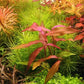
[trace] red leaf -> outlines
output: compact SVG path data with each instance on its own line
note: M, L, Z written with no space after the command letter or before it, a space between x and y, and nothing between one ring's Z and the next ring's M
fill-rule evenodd
M48 73L45 80L45 84L52 78L54 74L58 71L59 67L61 61L59 60L53 64Z
M80 22L83 23L84 23L84 18L80 18Z
M83 38L83 42L84 44L84 40Z
M11 48L12 49L16 49L25 48L30 46L34 44L41 43L39 42L43 43L43 41L39 40L35 40L37 41L32 41L26 44L22 44L18 46Z
M31 26L23 30L22 32L27 31L38 31L44 33L46 31L50 31L50 30L46 28L42 25L40 27L37 23L33 23Z
M83 32L84 32L84 28L80 31Z
M82 34L77 35L74 40L77 41L75 40L80 40L84 38L84 34L80 33Z
M80 57L84 58L84 55L80 55Z
M61 36L61 35L73 33L78 32L78 30L71 28L58 28L54 29L45 35L54 36Z
M82 23L78 23L74 26L77 28L83 27L84 25Z
M33 70L39 66L40 66L42 62L47 60L50 59L54 59L52 58L57 59L58 57L54 55L51 55L45 58L43 58L39 60L36 62L34 62L33 67L33 69L31 70Z
M57 25L52 28L53 29L60 27L66 27L63 25Z
M29 70L30 66L35 59L36 57L44 47L40 47L38 48L30 55L28 63L27 70Z
M82 4L77 4L76 7L78 7L82 6Z
M22 32L27 31L37 31L38 30L37 27L38 29L38 24L37 23L33 23L31 26L23 30Z
M48 42L47 37L46 35L41 33L42 32L39 32L39 36L40 40L41 40L45 43L43 43L45 46L46 42Z
M58 49L62 49L61 48L51 43L48 43L47 45L58 48Z

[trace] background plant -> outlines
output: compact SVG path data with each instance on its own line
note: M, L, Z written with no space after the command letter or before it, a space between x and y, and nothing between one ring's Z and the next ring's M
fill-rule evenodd
M12 8L10 7L5 7L7 8L1 7L0 10L0 35L4 34L2 32L2 31L8 35L13 32L10 31L14 31L14 27L15 27L17 21L16 14L14 13Z
M79 17L81 17L81 16L83 12L83 7L84 9L83 3L84 5L83 1L84 0L57 0L51 7L52 10L50 11L54 12L55 15L56 11L59 13L61 13L62 10L65 12L70 14L73 15L75 14L76 15ZM81 12L82 12L82 13L81 13Z
M14 46L22 44L24 44L18 47L19 48L29 47L26 49L15 50L11 50L12 52L13 53L9 53L9 57L8 58L11 64L14 66L15 63L16 65L16 67L23 71L23 66L24 68L26 64L27 66L27 60L29 60L28 63L28 67L27 69L31 67L33 62L34 61L38 61L33 64L33 69L35 69L35 71L38 66L41 66L46 69L45 66L47 61L52 67L51 66L50 71L48 66L47 70L49 71L47 76L46 78L46 82L45 83L51 78L56 71L58 71L58 68L64 72L62 73L65 74L69 72L71 73L73 70L73 69L75 70L77 65L79 61L79 54L83 52L82 51L81 45L76 46L77 44L76 42L72 42L74 41L73 39L75 34L64 35L64 34L68 33L72 33L76 32L72 30L75 30L71 28L72 26L68 28L65 28L65 26L59 24L64 24L68 25L66 23L62 23L61 20L64 20L66 16L65 14L64 16L64 11L61 12L63 13L59 15L58 13L54 15L48 11L51 10L48 8L52 5L53 6L51 3L47 4L49 3L44 4L45 6L39 5L40 2L33 2L33 4L30 0L30 3L20 1L20 2L18 5L17 2L15 8L19 16L19 20L20 20L18 27L19 25L20 30L26 31L22 33L18 31L16 31L16 33L13 38L12 43L11 41L8 45ZM34 32L27 32L26 30L31 31L36 31ZM65 70L62 70L62 66L64 66ZM37 45L31 45L35 43L38 43ZM80 16L80 13L76 14L76 15ZM57 27L64 27L63 29ZM51 28L53 25L54 27L51 30ZM60 68L59 68L60 62L61 64ZM32 51L33 53L32 55L31 53ZM60 47L56 46L59 45ZM81 28L77 29L80 30L80 29ZM43 48L45 50L42 50ZM76 57L77 59L77 60L75 59ZM40 61L38 60L39 58L40 60ZM43 63L44 65L44 66L42 65ZM68 13L67 15L69 16ZM63 35L65 36L60 36ZM35 37L34 39L32 38ZM40 52L41 49L42 51ZM48 61L50 60L51 62ZM37 13L38 11L38 15ZM26 16L24 16L25 14ZM25 17L25 19L23 18ZM45 24L45 28L44 26ZM40 43L38 42L42 42ZM31 56L29 55L31 54ZM34 55L34 59L33 57ZM44 62L45 60L46 62ZM53 74L52 72L53 70ZM74 11L73 12L74 14ZM55 25L57 26L54 26ZM29 28L26 28L27 27ZM27 29L24 29L25 28ZM47 28L49 29L46 29ZM38 31L40 32L37 32ZM65 38L67 39L64 39ZM53 47L50 47L51 46ZM36 53L38 54L35 54ZM55 68L57 69L54 69ZM49 76L50 75L52 76Z

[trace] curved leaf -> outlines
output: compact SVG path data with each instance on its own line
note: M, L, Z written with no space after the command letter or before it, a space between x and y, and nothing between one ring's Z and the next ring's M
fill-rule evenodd
M18 46L11 48L12 49L16 49L25 48L30 46L34 44L41 43L39 42L43 43L43 41L39 40L35 40L37 41L32 41L26 44L22 44Z
M59 60L53 64L48 73L46 77L45 82L44 84L46 84L53 76L58 70L59 66L61 61Z
M45 58L43 58L39 60L36 62L34 62L32 70L36 69L39 65L40 66L43 61L45 61L49 59L53 59L53 58L57 59L58 57L54 55L51 55Z
M54 29L46 34L48 36L61 36L65 34L68 34L78 32L78 30L71 28L58 28Z
M22 32L27 31L37 31L38 25L38 24L34 22L31 26L23 30L22 31Z
M75 40L80 40L84 38L84 34L80 33L82 34L77 35L74 40L77 41Z
M58 48L58 49L62 49L61 48L55 45L56 44L48 43L47 45Z
M53 29L60 27L66 27L63 25L57 25L52 28Z
M27 67L27 70L29 70L30 66L35 59L36 57L44 47L40 47L38 48L30 55Z

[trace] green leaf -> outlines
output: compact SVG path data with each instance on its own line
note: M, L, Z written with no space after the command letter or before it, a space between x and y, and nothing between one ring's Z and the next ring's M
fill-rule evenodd
M76 55L75 54L68 51L64 51L59 54L61 57L68 57L72 55Z
M17 62L17 64L26 65L28 64L28 60L27 62Z

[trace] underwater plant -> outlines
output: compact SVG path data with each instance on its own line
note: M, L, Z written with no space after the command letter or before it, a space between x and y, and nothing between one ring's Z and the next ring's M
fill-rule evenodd
M17 15L18 14L14 13L14 9L12 7L8 7L4 8L5 7L0 7L0 34L3 34L3 32L8 35L10 35L12 32L12 30L13 32L16 25L17 19Z
M51 4L51 13L52 11L55 15L56 12L61 13L61 11L65 11L63 12L73 15L75 14L76 16L81 17L81 16L83 12L84 7L84 3L83 0L56 0L53 4L52 6Z
M34 52L33 51L31 55L30 55L27 67L27 69L28 71L32 63L36 58L39 53L40 53L43 48L44 50L44 52L45 58L42 58L38 60L38 61L34 63L33 68L33 70L39 66L40 66L41 63L49 59L56 59L57 60L52 66L49 71L47 77L46 75L45 84L46 84L46 82L50 80L53 76L55 73L56 71L57 73L60 64L62 60L62 58L61 57L57 57L54 52L53 54L52 51L50 47L51 45L53 48L62 49L56 45L56 42L59 41L63 41L65 40L57 37L59 36L63 36L61 35L68 34L78 32L76 29L68 28L66 26L62 25L57 25L52 28L52 30L46 29L42 23L40 26L36 23L33 23L31 26L23 30L22 32L27 31L38 31L39 33L39 40L32 41L26 44L23 44L12 48L10 49L15 49L26 48L34 44L41 43L42 43L42 47L37 48ZM52 43L48 43L47 35L48 37L49 35L52 39ZM50 54L50 56L46 56L46 50L48 47ZM64 27L62 28L57 28L59 27Z
M74 39L75 41L78 40L82 40L82 43L84 43L84 15L80 17L79 18L75 16L66 17L65 22L69 24L69 26L73 27L75 29L79 30L79 31L75 37Z

